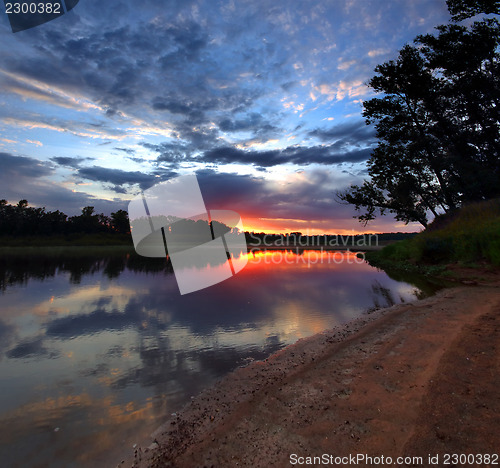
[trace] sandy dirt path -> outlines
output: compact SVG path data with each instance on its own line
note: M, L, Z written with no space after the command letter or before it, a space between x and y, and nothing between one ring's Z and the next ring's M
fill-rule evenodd
M301 457L329 455L343 457L364 454L374 457L392 457L395 467L397 456L422 457L423 461L413 460L398 466L430 466L428 455L439 456L439 466L444 466L444 453L500 454L500 316L500 289L497 283L487 286L470 286L444 290L431 298L382 310L363 316L344 327L328 331L300 341L265 360L237 370L213 387L202 393L153 435L154 442L149 448L138 447L135 456L135 467L279 467L300 466L300 459L291 459L291 453ZM365 462L357 466L370 466Z

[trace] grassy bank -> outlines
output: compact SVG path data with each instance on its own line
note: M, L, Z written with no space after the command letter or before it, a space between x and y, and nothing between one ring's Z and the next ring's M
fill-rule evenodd
M0 246L23 247L38 247L61 246L128 246L134 248L130 234L107 233L87 234L77 234L72 234L53 236L24 236L20 237L8 236L4 236L0 237Z
M67 259L87 257L96 257L105 256L109 257L116 256L122 256L126 254L136 255L133 246L121 245L66 245L58 245L54 246L44 245L35 246L7 246L0 247L0 259L19 258L46 258L55 260L62 258Z
M478 264L500 266L500 199L467 205L456 212L437 217L428 228L411 239L405 240L392 244L377 252L367 252L366 257L371 264L379 267L412 271L428 274L436 274L445 270L445 265L452 263L458 263L464 266L474 267Z

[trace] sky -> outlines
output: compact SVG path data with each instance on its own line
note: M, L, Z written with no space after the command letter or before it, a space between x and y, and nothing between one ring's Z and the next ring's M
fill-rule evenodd
M265 0L240 1L156 0L81 0L74 9L52 21L29 30L12 33L6 13L0 16L0 197L14 203L26 198L30 204L75 215L86 205L106 214L127 208L128 200L155 184L187 173L197 174L207 209L230 209L240 213L246 231L328 233L419 231L420 225L404 225L387 215L364 226L356 220L354 208L336 202L337 193L368 178L366 162L376 144L374 128L366 125L362 115L363 101L376 96L366 85L378 64L397 58L397 52L419 34L432 33L435 26L449 22L445 0L338 0L327 1Z

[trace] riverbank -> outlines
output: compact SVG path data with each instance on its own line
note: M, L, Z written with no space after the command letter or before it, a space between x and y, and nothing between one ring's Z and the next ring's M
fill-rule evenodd
M332 245L334 246L327 245L300 245L296 244L284 245L271 244L263 246L257 246L250 244L247 245L248 252L271 251L285 251L300 252L312 250L319 251L340 251L363 252L367 252L378 251L391 244L390 243L377 244L360 246L352 245Z
M342 457L359 454L392 457L394 462L398 456L423 457L423 466L428 465L427 454L438 455L440 465L446 453L492 454L499 450L500 438L493 428L500 426L500 400L497 395L500 384L500 279L497 273L490 273L486 283L443 290L436 295L421 301L396 306L365 315L346 325L299 341L265 360L237 370L213 387L202 393L154 434L148 444L137 448L133 465L137 467L254 466L290 466L290 454L304 457L328 454Z

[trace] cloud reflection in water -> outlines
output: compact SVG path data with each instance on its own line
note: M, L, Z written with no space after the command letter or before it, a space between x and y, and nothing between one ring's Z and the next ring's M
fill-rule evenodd
M302 337L345 322L371 307L412 299L418 290L413 286L392 280L385 274L365 264L356 263L352 254L342 263L333 262L333 253L256 252L248 254L249 264L240 274L218 285L184 296L180 295L170 267L164 259L142 259L133 255L119 255L95 258L2 260L0 264L1 309L0 334L3 338L0 365L0 407L1 437L0 455L7 464L69 466L117 461L101 458L113 453L112 448L132 446L139 434L145 436L193 395L248 359L261 359Z

